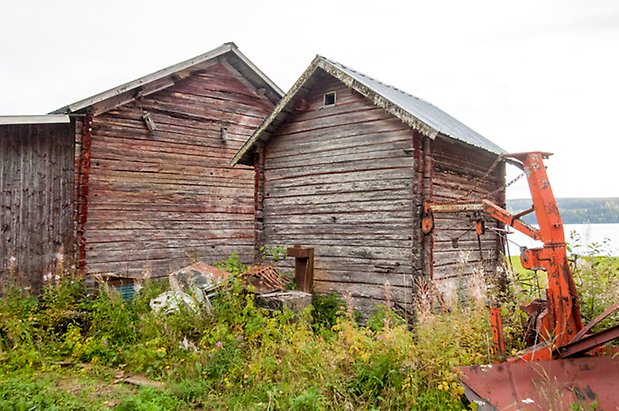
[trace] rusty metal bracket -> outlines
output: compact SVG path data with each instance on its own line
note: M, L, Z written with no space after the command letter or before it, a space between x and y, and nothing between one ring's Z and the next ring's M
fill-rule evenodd
M294 246L287 249L287 255L295 258L295 281L298 290L306 292L311 292L313 288L314 270L314 248L308 247L303 247L296 243Z

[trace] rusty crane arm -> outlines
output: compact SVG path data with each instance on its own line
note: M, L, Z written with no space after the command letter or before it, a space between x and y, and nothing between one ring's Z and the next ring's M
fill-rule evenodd
M550 154L539 152L513 154L507 156L519 161L527 178L533 205L530 209L514 214L487 200L447 203L426 202L423 209L422 230L425 234L430 234L434 228L433 214L444 213L473 212L486 215L521 232L531 238L543 242L543 248L521 248L521 261L524 268L546 271L548 278L548 286L545 300L533 302L528 307L532 314L530 322L541 342L530 346L527 350L497 367L492 365L465 367L459 367L467 397L477 402L481 409L533 409L566 408L569 403L576 401L609 409L617 405L617 394L613 385L619 376L619 358L598 356L605 353L602 345L619 337L619 325L597 333L590 333L593 326L619 308L619 302L613 305L584 328L580 314L579 301L570 267L568 263L562 220L542 160ZM495 348L499 353L504 340L499 309L492 308L490 315ZM559 402L540 391L549 382L555 383L561 399ZM539 229L523 222L520 217L535 211ZM475 225L478 237L484 233L483 220L479 216Z
M520 360L539 360L550 359L554 352L570 343L583 327L580 313L578 297L571 270L568 263L562 221L555 198L542 160L551 154L539 152L510 154L509 157L520 161L527 178L533 204L532 208L516 214L511 213L490 201L484 200L449 203L441 203L425 202L424 207L424 217L421 224L424 233L428 234L434 229L433 214L438 213L476 212L483 213L502 223L510 226L531 238L543 242L543 248L523 248L521 254L522 265L526 268L546 271L548 276L548 287L546 291L546 301L538 312L535 327L538 334L547 342L521 355ZM521 217L534 211L539 225L538 229L522 221ZM483 222L479 219L477 231L479 235L483 231L480 227Z

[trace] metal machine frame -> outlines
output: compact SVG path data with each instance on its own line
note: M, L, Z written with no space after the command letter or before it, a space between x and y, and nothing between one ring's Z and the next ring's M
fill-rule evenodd
M582 323L578 296L572 273L568 262L562 220L546 171L543 160L552 154L541 152L527 152L505 155L521 162L523 170L526 175L531 194L533 206L529 209L516 214L512 214L490 201L486 200L448 203L437 203L429 201L424 204L424 216L422 220L422 229L425 234L430 234L434 228L433 214L438 213L479 212L483 213L502 223L510 226L531 238L543 242L543 248L523 248L521 252L521 261L524 268L545 271L548 276L548 287L546 291L546 300L534 310L534 325L540 342L509 361L540 361L571 356L596 349L605 343L619 337L619 325L600 333L592 335L587 334L593 326L619 308L619 303L612 306L601 316L584 328ZM491 315L496 350L500 352L503 339L500 315L497 310L492 310ZM521 217L535 211L535 214L539 225L538 229L524 222ZM476 225L477 235L484 233L483 220L479 219Z

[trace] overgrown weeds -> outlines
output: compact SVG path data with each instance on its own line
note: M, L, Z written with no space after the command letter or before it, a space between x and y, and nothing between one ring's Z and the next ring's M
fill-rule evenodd
M45 408L70 409L97 408L140 409L289 409L294 410L345 409L463 409L463 389L458 382L457 366L493 362L487 311L479 301L461 302L447 310L433 310L431 300L438 297L436 287L419 288L426 301L417 301L417 322L412 326L387 306L382 306L362 325L356 320L354 312L344 299L334 295L316 297L311 308L302 313L266 310L257 305L252 294L245 292L240 281L232 280L213 301L211 313L181 306L177 312L167 315L151 312L148 302L165 289L161 285L146 282L140 294L128 302L104 287L90 295L81 281L68 276L57 283L48 284L40 299L12 290L0 300L0 409L10 405L17 409ZM508 349L521 348L517 302L505 308ZM150 379L165 383L165 388L131 388L113 382L133 374L142 374ZM595 311L602 302L604 285L600 283L590 297L582 297L583 305ZM234 256L221 267L233 272L242 270L242 264ZM590 270L606 270L606 260L594 260ZM580 271L581 289L586 291L594 276L587 280ZM66 370L54 364L70 364Z

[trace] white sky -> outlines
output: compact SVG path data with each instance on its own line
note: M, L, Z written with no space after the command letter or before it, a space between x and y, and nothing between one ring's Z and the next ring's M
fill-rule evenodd
M63 1L3 0L0 6L0 114L41 114L124 83L232 41L282 89L287 90L318 53L428 100L509 151L550 151L556 154L547 165L556 197L619 197L617 178L619 101L619 1L614 0L428 1L275 1L115 1ZM529 192L521 183L508 191L509 198L521 197Z

